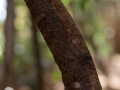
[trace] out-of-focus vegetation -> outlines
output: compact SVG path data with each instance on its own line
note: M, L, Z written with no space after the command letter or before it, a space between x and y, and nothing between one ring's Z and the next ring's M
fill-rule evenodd
M99 76L101 84L102 84L103 90L120 90L120 69L119 71L120 63L120 24L120 5L119 7L120 1L118 0L62 0L63 3L67 8L77 25L84 38L89 49L93 57ZM15 80L18 90L37 90L37 85L39 85L38 80L37 73L39 69L35 69L38 68L35 61L37 61L36 54L37 50L35 51L33 30L32 26L33 24L31 18L30 13L24 1L25 0L14 0L14 5L15 3L14 9L15 17L14 21L15 33L15 41L13 51L14 51L13 60L9 60L12 62L11 67L12 67L11 72L14 72ZM40 71L43 83L43 90L63 90L63 86L61 78L61 74L57 66L54 61L53 57L44 40L38 29L36 32L37 33L37 37L39 56L40 60L38 60L42 68L42 71ZM7 2L6 0L0 0L0 83L2 86L2 80L4 73L4 68L5 62L4 57L5 57L4 53L5 49L5 40L6 40L4 31L5 29L5 25L6 21L5 18L7 14L6 12ZM8 87L4 90L11 90L12 85L10 85L10 87L8 82ZM10 80L11 76L7 75L6 80ZM13 82L15 81L10 81Z

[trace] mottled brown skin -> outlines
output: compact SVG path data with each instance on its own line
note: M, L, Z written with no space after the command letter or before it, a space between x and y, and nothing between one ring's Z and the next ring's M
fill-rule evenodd
M65 86L65 90L102 90L97 74L92 58L86 45L83 38L75 24L68 12L61 2L60 0L25 0L26 3L29 9L43 36L52 53L54 57L55 61L59 67L60 71L61 70L63 82Z

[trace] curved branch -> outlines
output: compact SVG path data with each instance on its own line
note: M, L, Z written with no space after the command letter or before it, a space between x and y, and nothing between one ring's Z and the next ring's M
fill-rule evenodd
M82 36L71 17L66 9L63 5L60 0L25 0L35 21L37 24L44 38L52 53L54 57L55 61L59 67L62 73L62 76L63 82L65 86L65 90L102 90L100 85L96 70L91 56L87 47Z

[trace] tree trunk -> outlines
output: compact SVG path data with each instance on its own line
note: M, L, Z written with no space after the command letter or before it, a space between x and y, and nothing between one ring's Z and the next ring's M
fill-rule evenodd
M9 85L10 86L14 88L15 90L16 88L16 82L15 82L16 80L13 68L12 67L13 55L14 51L13 53L14 41L15 32L14 23L14 16L15 18L14 11L14 1L12 0L7 0L7 15L5 25L5 39L6 39L5 43L5 47L4 62L4 71L2 81L2 85L1 83L2 90Z
M92 58L86 45L83 38L75 24L68 12L61 2L61 0L25 0L30 10L32 15L40 30L44 38L52 53L54 57L55 61L59 67L60 71L61 70L63 82L65 87L65 90L102 90L97 74Z
M31 18L32 25L33 39L33 43L35 56L36 61L35 59L35 65L37 70L35 71L37 71L36 74L37 83L36 81L37 86L37 90L44 90L43 85L44 84L43 79L43 68L40 61L41 58L39 57L41 56L40 53L39 48L39 44L37 38L37 28L35 24Z

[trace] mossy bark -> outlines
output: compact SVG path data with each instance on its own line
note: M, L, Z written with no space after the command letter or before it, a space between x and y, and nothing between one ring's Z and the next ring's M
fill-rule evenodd
M61 2L61 0L25 0L26 3L28 7L29 8L34 20L37 24L46 42L52 53L55 60L55 61L59 67L60 71L61 70L63 82L65 87L65 90L102 90L98 77L93 61L88 49L80 32L76 26L73 20L69 14L67 10Z

